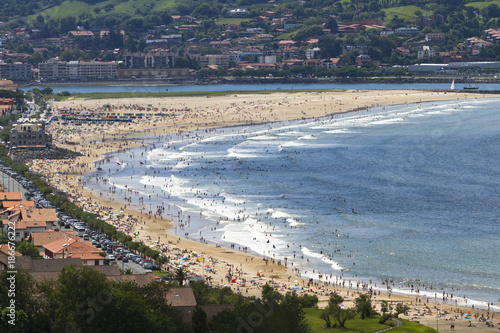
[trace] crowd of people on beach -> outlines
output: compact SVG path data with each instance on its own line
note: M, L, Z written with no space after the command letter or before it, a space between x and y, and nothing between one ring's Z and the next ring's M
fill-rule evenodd
M315 272L320 279L301 279L299 275L306 273L293 266L292 258L274 258L271 254L263 258L245 256L246 260L239 265L181 246L181 240L166 233L169 228L183 228L188 226L190 218L182 213L174 217L174 224L163 223L170 206L148 207L148 197L127 188L119 189L108 183L109 193L103 191L84 196L82 189L87 185L83 176L101 167L100 160L108 163L114 160L113 152L130 153L133 159L146 163L145 155L132 152L132 148L141 147L146 152L154 147L146 145L145 136L151 142L164 142L168 133L183 134L187 129L194 130L205 127L209 133L211 127L227 124L268 122L280 119L280 113L294 107L303 107L304 117L313 106L309 105L310 97L299 99L293 96L267 102L264 98L251 101L239 101L226 106L215 103L211 106L174 104L167 99L163 99L143 105L131 102L127 105L109 105L108 112L143 112L172 111L170 116L145 116L133 123L105 123L80 125L66 124L53 124L49 126L55 144L77 149L83 157L72 160L36 160L29 163L30 170L44 176L50 185L63 189L74 202L111 223L118 229L151 247L159 250L169 258L171 265L164 268L169 269L181 265L191 274L202 276L214 286L230 286L236 291L246 295L259 296L264 283L270 284L282 292L293 290L300 293L306 292L318 295L325 301L332 292L343 293L351 302L359 293L369 293L376 298L387 297L395 299L394 294L397 290L394 281L381 281L379 286L375 283L352 280L341 272L337 276ZM434 299L420 296L420 291L433 290L431 286L416 285L409 286L416 301L406 301L414 309L407 316L431 315L432 303L452 301L459 306L457 297L450 294ZM342 106L347 101L324 95L319 97L325 110L331 112L333 106ZM117 171L109 168L98 173L92 180L107 183L107 175ZM286 278L272 278L286 268L297 276L291 283L291 274ZM444 315L442 318L458 320L463 319L463 308L456 308L455 316ZM118 205L108 205L102 202L111 201L119 193L125 200ZM253 271L243 263L262 262L262 270ZM96 105L94 109L78 104L74 110L102 111L102 106ZM200 234L199 243L211 243L209 239ZM248 253L248 247L237 246L242 255ZM143 205L138 209L132 202L132 197ZM472 315L475 320L480 320L481 316L478 311ZM135 208L139 213L130 213L130 208ZM385 294L380 295L381 288L386 288ZM357 98L354 107L362 104ZM151 232L151 228L159 229L156 234ZM120 168L121 161L117 161L116 169ZM233 244L231 249L236 251L237 245ZM196 190L194 195L204 195ZM243 209L240 219L246 215ZM187 231L185 239L191 235ZM493 319L486 314L484 318Z

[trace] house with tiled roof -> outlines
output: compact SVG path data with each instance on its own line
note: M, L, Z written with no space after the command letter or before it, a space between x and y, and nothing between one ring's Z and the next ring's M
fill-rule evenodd
M22 201L22 196L21 192L0 192L0 201Z
M36 222L34 221L45 222L48 229L52 229L54 227L58 220L55 208L44 208L24 207L20 207L21 216L21 220L29 222Z
M13 251L10 249L8 244L0 244L0 258L8 258L10 255L11 257L13 252L14 256L14 257L18 257L22 256L22 254L14 249Z
M47 230L45 231L31 234L29 240L35 247L37 247L40 253L44 253L46 248L42 247L57 240L73 238L79 241L81 239L78 237L73 235L73 232L62 232L51 230Z
M82 260L83 265L86 266L103 265L104 262L103 251L82 240L77 240L76 237L69 237L62 239L43 245L44 251L43 255L45 259L77 258Z
M191 322L192 316L193 311L197 304L194 294L191 288L181 287L175 287L169 289L166 295L167 302L174 308L182 312L184 322Z
M2 201L1 203L0 201L1 206L5 209L11 208L15 209L16 208L26 207L27 208L36 206L34 201Z
M295 41L291 40L282 40L278 42L279 47L288 47L293 46L297 43Z
M0 80L0 90L9 90L16 91L18 87L17 83L16 85L12 80Z
M86 30L83 30L79 31L69 31L69 34L76 38L78 37L83 38L94 38L94 33L91 31Z
M332 64L332 68L340 68L344 66L345 65L344 61L340 58L330 58L330 60Z
M47 229L45 222L41 221L27 221L7 219L2 219L3 228L3 232L6 232L10 226L13 226L15 231L15 241L20 242L26 239L33 233L41 232Z
M0 254L0 272L3 270L12 270L27 269L25 270L31 269L31 257L27 256L22 256L19 252L15 251L20 254L19 255L15 254L14 260L10 259L10 261L8 256L2 256L2 254Z

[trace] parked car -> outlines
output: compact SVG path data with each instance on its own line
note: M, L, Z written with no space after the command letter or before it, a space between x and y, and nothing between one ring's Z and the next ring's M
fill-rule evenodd
M121 255L117 255L116 258L116 260L123 260L123 256Z
M138 257L133 260L135 263L140 263L143 259L143 258L138 256Z

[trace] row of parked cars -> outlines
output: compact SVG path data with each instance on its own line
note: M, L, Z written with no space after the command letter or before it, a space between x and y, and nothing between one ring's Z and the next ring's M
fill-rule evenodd
M9 167L0 162L0 171L4 173L15 181L20 184L23 189L25 189L24 196L27 200L31 200L35 202L37 208L54 208L54 205L43 196L43 195L33 183L22 175L20 175ZM5 181L4 186L9 186L9 181ZM9 188L10 191L13 191L13 188Z
M44 196L32 182L11 169L0 162L0 170L20 184L26 191L24 194L27 200L33 200L36 204L37 208L55 208L58 219L58 223L61 230L74 230L75 235L80 237L87 241L91 241L91 244L107 253L107 258L109 261L118 260L125 262L133 262L150 271L159 269L152 261L144 258L134 253L129 249L120 245L119 243L108 238L108 236L93 229L87 226L87 224L77 219L70 216L55 206L49 201Z

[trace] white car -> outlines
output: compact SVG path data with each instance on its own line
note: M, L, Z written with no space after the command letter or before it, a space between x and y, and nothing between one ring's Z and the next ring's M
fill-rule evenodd
M107 259L110 260L115 260L115 256L111 254L107 256Z

